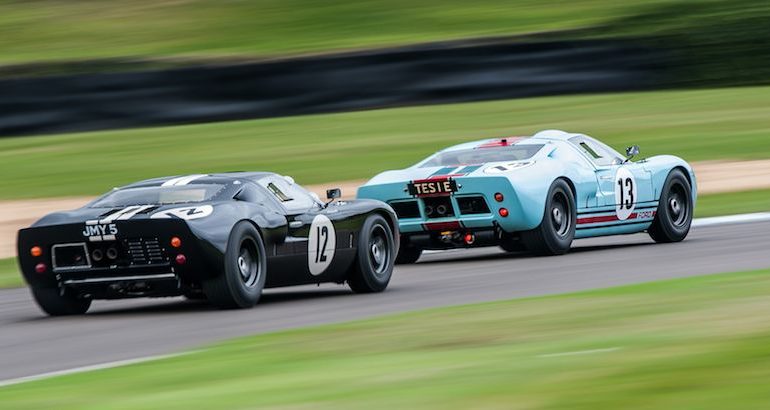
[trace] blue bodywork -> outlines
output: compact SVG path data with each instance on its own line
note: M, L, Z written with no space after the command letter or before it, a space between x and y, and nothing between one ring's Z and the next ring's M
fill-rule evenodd
M526 138L511 138L517 146L531 144L543 146L533 156L525 160L431 167L424 165L437 155L455 151L508 145L508 139L495 139L472 142L450 147L409 168L380 173L358 189L358 198L370 198L387 202L399 211L399 203L412 206L411 201L415 201L420 214L399 215L400 232L406 236L445 229L443 224L459 222L458 232L471 232L482 230L511 233L537 228L543 219L547 195L552 183L559 178L566 180L573 192L577 209L576 238L632 233L646 230L652 222L666 178L673 169L680 168L690 181L694 205L697 191L695 177L691 167L681 158L668 155L657 156L637 161L623 162L624 157L612 149L585 135L549 129ZM457 183L457 190L450 197L454 213L447 217L427 217L425 198L410 195L406 187L410 182L449 178ZM635 186L633 203L625 213L617 211L616 184L619 175L627 176L630 172ZM602 164L586 152L579 143L583 138L607 148L621 158L611 163ZM483 197L488 209L466 213L460 212L459 202L471 197ZM504 197L502 203L494 200L497 193ZM507 208L508 216L501 216L500 208Z

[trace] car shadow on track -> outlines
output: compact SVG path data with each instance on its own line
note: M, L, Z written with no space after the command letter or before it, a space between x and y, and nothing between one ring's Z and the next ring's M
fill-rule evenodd
M139 304L143 299L136 299L135 304L127 307L111 307L102 305L100 309L89 312L87 316L112 316L146 314L181 314L207 312L231 312L240 310L222 310L210 305L206 300L189 300L176 298L160 303L147 299L147 304ZM312 290L269 290L264 293L259 302L253 309L260 309L260 307L277 305L281 303L353 295L348 288L330 288L326 287Z
M631 243L625 243L594 245L582 245L574 247L565 255L559 256L536 256L525 251L507 252L501 250L497 251L488 251L484 253L478 253L482 248L470 250L453 251L442 254L437 254L431 255L430 259L422 258L416 265L430 265L446 263L490 261L509 259L538 259L567 256L571 254L580 254L588 252L596 252L608 250L630 249L632 248L659 245L652 242L633 242ZM439 255L442 258L435 258ZM491 247L488 249L495 249Z

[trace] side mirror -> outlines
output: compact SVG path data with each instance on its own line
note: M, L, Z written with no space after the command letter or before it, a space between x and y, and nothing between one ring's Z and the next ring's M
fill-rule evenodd
M339 198L342 196L341 193L341 189L339 188L335 188L331 189L328 189L326 192L327 199L329 200L323 207L325 208L329 206L334 200Z
M342 196L340 188L332 188L334 189L329 189L326 191L326 195L327 199L332 200L340 198Z
M635 156L639 154L640 150L638 145L633 145L631 146L626 148L626 157L627 157L626 161L630 160Z

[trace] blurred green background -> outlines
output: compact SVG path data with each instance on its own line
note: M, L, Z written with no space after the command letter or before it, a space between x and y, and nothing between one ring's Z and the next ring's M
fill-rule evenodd
M520 36L530 42L546 39L625 39L667 51L671 89L647 92L548 97L153 128L0 139L0 200L91 195L143 178L174 174L261 169L292 175L304 184L366 179L383 170L406 166L449 144L487 137L524 134L554 128L591 134L618 148L640 144L643 156L674 153L689 161L769 159L770 151L770 2L763 0L654 0L642 2L599 0L421 1L206 0L24 1L0 0L0 77L99 72L206 62L218 63L492 36ZM186 357L0 389L0 408L127 408L252 407L256 406L311 407L395 407L650 408L761 408L767 404L769 332L764 315L768 305L768 271L689 279L579 294L445 309L237 340ZM696 216L770 210L770 189L701 196ZM0 287L21 285L13 258L0 260ZM555 353L597 349L597 355L549 356Z

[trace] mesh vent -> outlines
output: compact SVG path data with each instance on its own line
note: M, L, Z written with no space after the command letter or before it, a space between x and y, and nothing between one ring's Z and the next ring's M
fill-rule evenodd
M164 251L161 247L158 238L139 238L135 239L127 239L126 244L130 265L149 265L165 263L167 259L164 254Z

